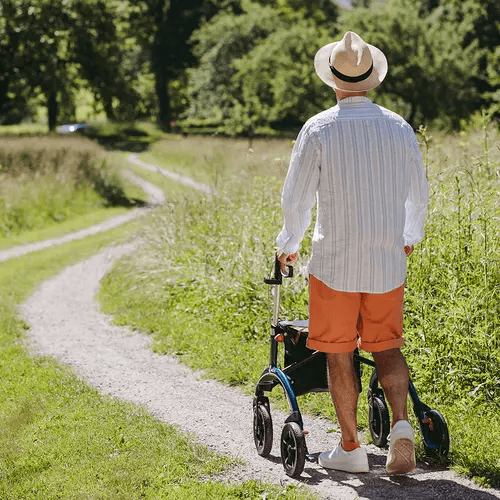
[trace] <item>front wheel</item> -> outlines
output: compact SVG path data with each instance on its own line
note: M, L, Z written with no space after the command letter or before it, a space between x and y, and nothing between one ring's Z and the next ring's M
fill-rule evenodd
M271 450L273 442L273 429L271 416L267 407L262 404L257 403L254 408L254 418L253 425L255 446L259 455L264 457L268 456Z
M284 468L287 475L294 478L299 477L304 468L306 455L306 447L305 438L298 424L294 422L285 423L281 436L281 457Z

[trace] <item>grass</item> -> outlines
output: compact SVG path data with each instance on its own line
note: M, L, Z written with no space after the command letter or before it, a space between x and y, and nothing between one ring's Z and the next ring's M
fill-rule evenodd
M47 125L40 123L21 123L23 124L11 125L0 125L0 136L9 136L32 135L47 135Z
M180 135L171 135L152 144L147 152L142 154L141 158L159 166L191 177L197 180L208 184L218 189L222 183L236 174L241 178L247 179L256 175L280 175L287 171L285 167L289 153L285 145L292 144L292 141L283 141L260 139L254 139L250 145L249 140L241 140L206 137L184 137Z
M166 196L167 203L172 203L179 199L184 198L194 199L199 196L199 193L191 188L179 183L173 181L159 172L152 172L132 163L128 162L124 154L117 154L112 160L115 165L121 165L143 179L157 186L163 190Z
M270 270L276 235L281 225L280 192L291 147L290 141L255 141L250 152L247 141L228 141L194 138L174 138L156 143L149 159L217 186L218 197L211 199L187 200L156 214L149 231L149 245L133 256L125 258L104 281L100 296L106 311L115 314L117 322L131 325L153 334L156 350L175 354L191 367L206 370L206 375L251 390L268 360L268 299L262 279ZM500 453L491 443L500 441L500 374L499 339L500 298L498 193L500 180L500 154L490 145L498 142L498 134L492 129L458 135L432 138L422 129L422 143L431 192L431 201L425 237L409 260L405 306L405 352L421 400L445 415L451 435L450 465L484 485L500 486ZM304 266L310 251L309 233L304 240L296 278L287 282L282 310L284 318L307 317L307 283ZM328 394L311 394L301 398L301 410L335 419ZM367 408L364 395L359 414L360 425L366 425Z
M16 237L22 233L42 229L111 206L122 206L129 207L133 204L125 193L124 185L117 171L109 168L104 150L88 140L76 137L66 137L47 136L43 137L0 137L0 238Z
M230 459L217 455L188 437L179 433L175 427L157 421L141 408L101 395L76 377L70 370L45 357L32 357L26 352L23 339L26 326L17 313L17 307L39 283L71 264L95 253L102 247L140 233L143 219L102 234L16 259L0 264L0 401L0 497L5 500L30 499L92 499L177 499L181 500L222 498L277 499L284 498L302 500L310 497L294 486L276 487L253 481L241 484L227 485L211 480L210 476L224 471L235 464Z
M44 228L31 231L27 231L15 236L0 238L0 249L5 249L11 247L59 237L81 229L86 228L104 221L116 215L118 215L128 210L123 207L113 207L109 208L102 208L75 218L53 225Z

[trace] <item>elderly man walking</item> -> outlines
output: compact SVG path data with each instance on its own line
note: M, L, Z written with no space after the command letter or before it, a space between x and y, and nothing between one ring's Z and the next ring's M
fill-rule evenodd
M309 271L309 348L327 353L329 387L341 430L341 443L334 450L321 453L318 461L322 467L351 472L369 472L366 450L360 447L357 434L357 411L358 391L352 354L356 347L372 353L381 385L392 410L392 423L386 469L390 474L411 472L415 467L414 432L409 423L406 403L409 379L408 368L400 349L403 345L403 301L406 272L406 258L412 253L414 245L422 239L428 201L428 187L418 143L412 129L402 117L371 102L366 92L378 86L387 74L387 59L379 49L366 43L355 32L347 32L341 41L331 43L318 50L315 59L315 70L320 79L336 91L337 105L310 118L300 132L294 147L282 194L284 225L277 239L277 255L282 265L294 261L302 238L311 221L311 209L318 204Z

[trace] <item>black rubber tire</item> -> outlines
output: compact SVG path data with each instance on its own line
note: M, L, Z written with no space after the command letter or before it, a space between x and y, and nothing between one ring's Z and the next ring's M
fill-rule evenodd
M376 396L372 396L369 401L369 428L374 444L379 447L386 447L388 436L390 432L390 420L388 408L384 400Z
M305 438L298 424L294 422L285 423L281 436L281 458L286 474L291 477L296 478L303 472L306 456L306 447Z
M267 407L261 404L255 405L253 426L254 434L254 440L258 455L265 457L269 455L272 448L273 440L273 427L270 413Z
M423 440L425 454L428 456L438 458L446 458L448 454L450 445L449 438L448 427L444 418L440 412L436 410L431 410L426 413L426 417L432 420L433 431L430 431L430 440L436 447L436 449L429 447L427 443ZM426 426L430 424L422 424Z

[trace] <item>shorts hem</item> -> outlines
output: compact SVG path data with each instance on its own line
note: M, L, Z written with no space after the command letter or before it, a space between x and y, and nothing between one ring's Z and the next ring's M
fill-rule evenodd
M308 339L306 344L308 348L313 350L317 350L321 352L332 353L341 353L352 352L356 349L357 345L357 339L350 342L324 342L312 339Z
M359 348L367 352L380 352L385 351L391 349L398 348L402 347L405 343L404 339L405 338L401 337L396 339L392 339L385 341L373 343L360 341Z

